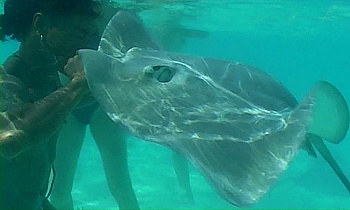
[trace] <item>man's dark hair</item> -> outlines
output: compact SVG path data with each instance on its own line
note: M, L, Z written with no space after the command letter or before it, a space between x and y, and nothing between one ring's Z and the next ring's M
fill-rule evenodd
M47 16L52 19L80 14L90 16L99 16L98 12L96 11L96 7L99 3L95 0L6 0L4 4L4 14L0 14L0 35L1 41L5 41L7 37L20 41L29 33L32 25L32 21L35 14L39 12Z

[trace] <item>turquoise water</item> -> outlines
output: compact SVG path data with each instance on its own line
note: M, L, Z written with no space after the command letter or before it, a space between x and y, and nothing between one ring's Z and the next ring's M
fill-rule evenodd
M350 77L350 1L206 1L164 1L156 0L136 6L126 1L122 3L129 8L143 10L139 13L156 38L162 42L168 50L243 62L259 68L271 74L280 81L300 100L317 80L326 80L337 86L349 103L350 91L349 85ZM193 205L187 204L181 198L171 162L171 152L164 148L150 143L141 141L131 137L129 141L129 164L134 186L141 208L148 209L229 209L235 208L220 198L211 188L197 171L192 166L190 177L195 201ZM276 184L253 208L270 208L337 209L350 209L350 198L349 194L327 164L322 158L314 159L308 156L304 151L300 151ZM76 205L85 209L100 209L115 208L116 205L110 194L106 184L98 151L88 133L79 162L73 193ZM349 152L350 146L350 134L338 145L327 144L346 175L350 176ZM17 48L17 43L8 42L1 45L1 61Z

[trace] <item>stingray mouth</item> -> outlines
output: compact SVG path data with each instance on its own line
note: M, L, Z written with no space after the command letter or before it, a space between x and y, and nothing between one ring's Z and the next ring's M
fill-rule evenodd
M170 82L175 75L176 71L176 69L168 66L158 65L154 66L149 66L145 68L145 75L147 75L147 76L155 79L159 82L164 83Z

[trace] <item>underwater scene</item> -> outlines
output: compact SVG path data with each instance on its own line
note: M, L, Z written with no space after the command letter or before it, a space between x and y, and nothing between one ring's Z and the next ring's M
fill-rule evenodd
M341 92L348 104L350 103L350 53L350 2L345 0L334 1L324 0L295 1L279 0L244 1L234 0L187 0L137 0L123 1L113 0L113 4L117 7L136 13L141 19L151 36L161 49L167 51L246 64L267 73L280 82L295 96L298 101L303 101L317 82L323 80L332 84ZM145 141L130 135L127 140L127 149L128 165L133 187L140 209L240 209L220 196L204 175L193 165L185 160L180 160L187 162L191 193L179 185L176 170L174 170L174 152L168 148L150 141ZM245 209L350 209L350 185L345 186L327 162L316 149L317 159L301 148L268 191L256 202L249 206L241 206ZM72 196L75 209L118 209L117 202L110 191L107 183L100 152L89 129L87 129L79 157L72 190ZM325 141L326 145L345 175L350 178L350 132L337 144ZM19 44L14 41L1 42L1 63L18 48ZM203 93L198 88L198 94Z

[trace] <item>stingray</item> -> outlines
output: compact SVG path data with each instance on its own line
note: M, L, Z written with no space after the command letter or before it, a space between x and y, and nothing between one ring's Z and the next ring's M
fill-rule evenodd
M318 149L324 143L322 139L338 144L346 135L349 125L349 110L345 100L339 91L331 84L325 81L319 81L299 104L295 98L283 85L268 74L258 69L241 63L168 52L153 48L154 44L145 34L138 19L126 12L116 13L108 24L101 39L99 50L79 50L83 62L90 90L107 114L117 123L123 124L131 134L143 140L154 142L170 148L187 158L204 176L222 198L234 205L244 207L256 203L270 188L287 166L301 146L307 149L311 154L315 154L314 145ZM127 35L127 29L143 33L131 33L131 37ZM346 183L348 179L344 176L340 178ZM328 150L323 148L323 154Z

